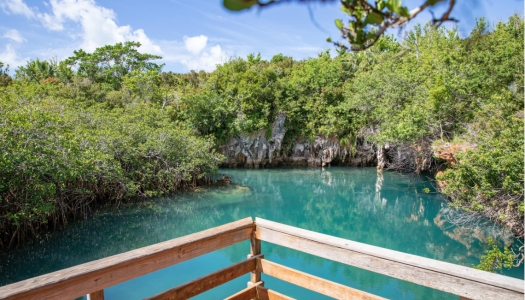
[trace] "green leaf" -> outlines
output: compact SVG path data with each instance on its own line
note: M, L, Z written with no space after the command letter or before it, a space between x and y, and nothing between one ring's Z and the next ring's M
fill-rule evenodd
M349 9L343 5L342 5L340 9L343 13L350 15L351 15L352 11L353 10Z
M383 16L377 13L373 12L369 13L371 14L368 14L365 20L366 23L369 24L376 24L378 25L382 23L383 21Z
M376 8L381 11L385 8L385 4L384 0L376 0Z
M232 11L238 11L250 8L251 7L256 4L257 4L257 0L224 0L223 3L224 7Z
M332 41L331 37L327 37L326 41L330 43L332 43Z
M401 1L399 0L387 0L386 5L390 12L398 12L400 7L401 7Z
M408 18L410 14L408 8L406 7L400 7L398 13L401 17L403 17Z
M340 30L342 30L343 26L343 21L339 19L336 19L335 22L336 27Z

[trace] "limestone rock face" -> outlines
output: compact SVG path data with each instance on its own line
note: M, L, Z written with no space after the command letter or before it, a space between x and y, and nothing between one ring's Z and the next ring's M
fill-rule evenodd
M268 155L269 162L272 163L272 159L275 157L279 157L281 153L282 142L285 136L286 132L285 124L286 116L283 112L277 115L276 119L272 125L272 133L268 143L269 144Z
M312 142L300 137L295 138L291 145L288 145L287 150L283 150L283 142L286 132L285 124L286 118L286 114L280 112L277 116L272 126L271 134L269 138L266 130L261 130L250 135L244 134L230 139L227 144L220 147L218 151L226 157L222 165L228 167L232 167L257 168L267 166L287 165L298 166L309 166L313 167L324 166L334 163L338 165L363 166L375 166L377 161L375 146L363 139L358 139L353 151L347 147L340 146L340 140L334 137L316 136Z
M361 166L374 166L376 162L376 153L374 145L359 138L353 150L348 147L341 146L339 139L335 137L315 136L313 143L301 138L297 138L294 143L290 155L283 158L283 163L287 165L308 166L316 167L321 166L325 166L333 163L338 165Z
M315 167L318 166L324 166L331 163L335 159L340 159L342 155L341 150L342 150L338 140L334 138L328 138L320 136L315 136L313 143L302 138L297 138L294 142L290 156L284 159L284 163L288 165L309 166Z
M367 142L365 138L359 138L356 143L355 152L349 159L349 166L358 166L362 167L367 166L377 166L378 161L377 152L377 147L373 143Z
M272 125L272 130L270 138L267 138L267 130L261 130L249 135L244 134L230 139L227 144L220 147L219 152L224 155L226 159L223 166L234 167L258 168L268 165L278 165L281 152L282 142L286 133L286 129L284 125L286 118L285 113L279 113Z
M281 165L319 167L330 165L337 165L361 167L370 166L375 166L380 170L386 168L414 172L418 172L430 167L431 155L432 151L429 145L416 146L412 145L376 145L370 142L365 138L376 133L373 128L363 129L359 134L351 147L342 146L338 137L315 136L313 140L309 140L303 137L295 137L284 146L283 141L287 131L285 125L286 113L279 113L273 123L270 134L265 130L258 131L250 135L244 134L230 139L227 144L220 147L218 151L226 157L221 166L225 167L258 168L268 166L276 166Z
M390 145L390 148L385 148L386 156L386 168L411 173L413 172L418 173L422 171L430 171L434 172L437 166L433 158L431 142L426 140L419 140L414 143L398 144L394 146Z

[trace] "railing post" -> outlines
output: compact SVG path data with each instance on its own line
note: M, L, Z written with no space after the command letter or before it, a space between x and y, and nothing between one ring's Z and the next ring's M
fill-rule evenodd
M261 254L261 242L260 240L256 238L256 231L257 227L254 221L254 228L251 236L250 243L250 254L247 256L250 257ZM257 265L257 267L255 271L251 272L250 277L250 281L247 286L250 286L261 281L261 269L259 265ZM262 281L260 285L265 285Z
M104 290L100 290L91 293L87 295L87 300L104 300Z

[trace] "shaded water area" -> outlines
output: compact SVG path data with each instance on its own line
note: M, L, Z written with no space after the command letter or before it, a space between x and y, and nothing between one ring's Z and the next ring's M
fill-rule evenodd
M63 229L25 246L0 255L0 286L192 233L250 216L257 217L377 246L467 266L478 263L483 251L487 249L487 238L491 236L501 245L512 241L509 234L497 226L486 224L481 226L457 227L447 221L447 215L453 213L440 193L436 193L431 181L424 176L417 177L403 176L393 172L377 173L374 168L345 168L334 167L322 169L299 169L219 170L220 174L231 175L233 183L228 186L204 188L192 193L184 193L162 198L148 199L122 205L119 209L101 209L90 219L68 225ZM459 297L316 257L286 248L262 242L262 251L269 260L340 283L391 299L458 299ZM244 259L249 252L249 242L243 242L183 263L105 289L106 299L142 299ZM328 299L323 296L264 275L265 286L298 299ZM246 287L247 275L201 295L195 299L221 299ZM523 279L523 267L504 272L503 274Z

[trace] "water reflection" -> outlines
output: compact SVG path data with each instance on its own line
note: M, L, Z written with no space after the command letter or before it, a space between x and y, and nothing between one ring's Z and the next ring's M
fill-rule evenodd
M487 224L471 227L458 227L448 222L447 216L452 213L439 194L435 193L431 183L423 177L407 177L391 172L378 172L374 169L327 168L315 169L220 170L232 177L234 185L204 189L191 194L181 194L170 197L144 200L122 206L119 210L109 209L98 212L93 219L73 224L46 238L0 256L0 284L6 284L184 235L250 216L255 216L319 232L400 251L468 266L477 263L486 246L487 237L493 236L497 227ZM399 299L458 299L450 295L380 275L350 267L285 248L263 243L263 252L267 258L282 264L385 297ZM249 250L248 243L242 243L113 287L106 291L106 299L137 298L145 297L244 259ZM320 296L271 278L264 278L268 286L293 297L323 299ZM202 295L200 299L213 299L227 296L245 287L248 277L243 277L227 285ZM509 235L499 234L496 239L501 244L510 242ZM523 279L523 268L507 273ZM430 189L431 193L423 193L424 188Z

